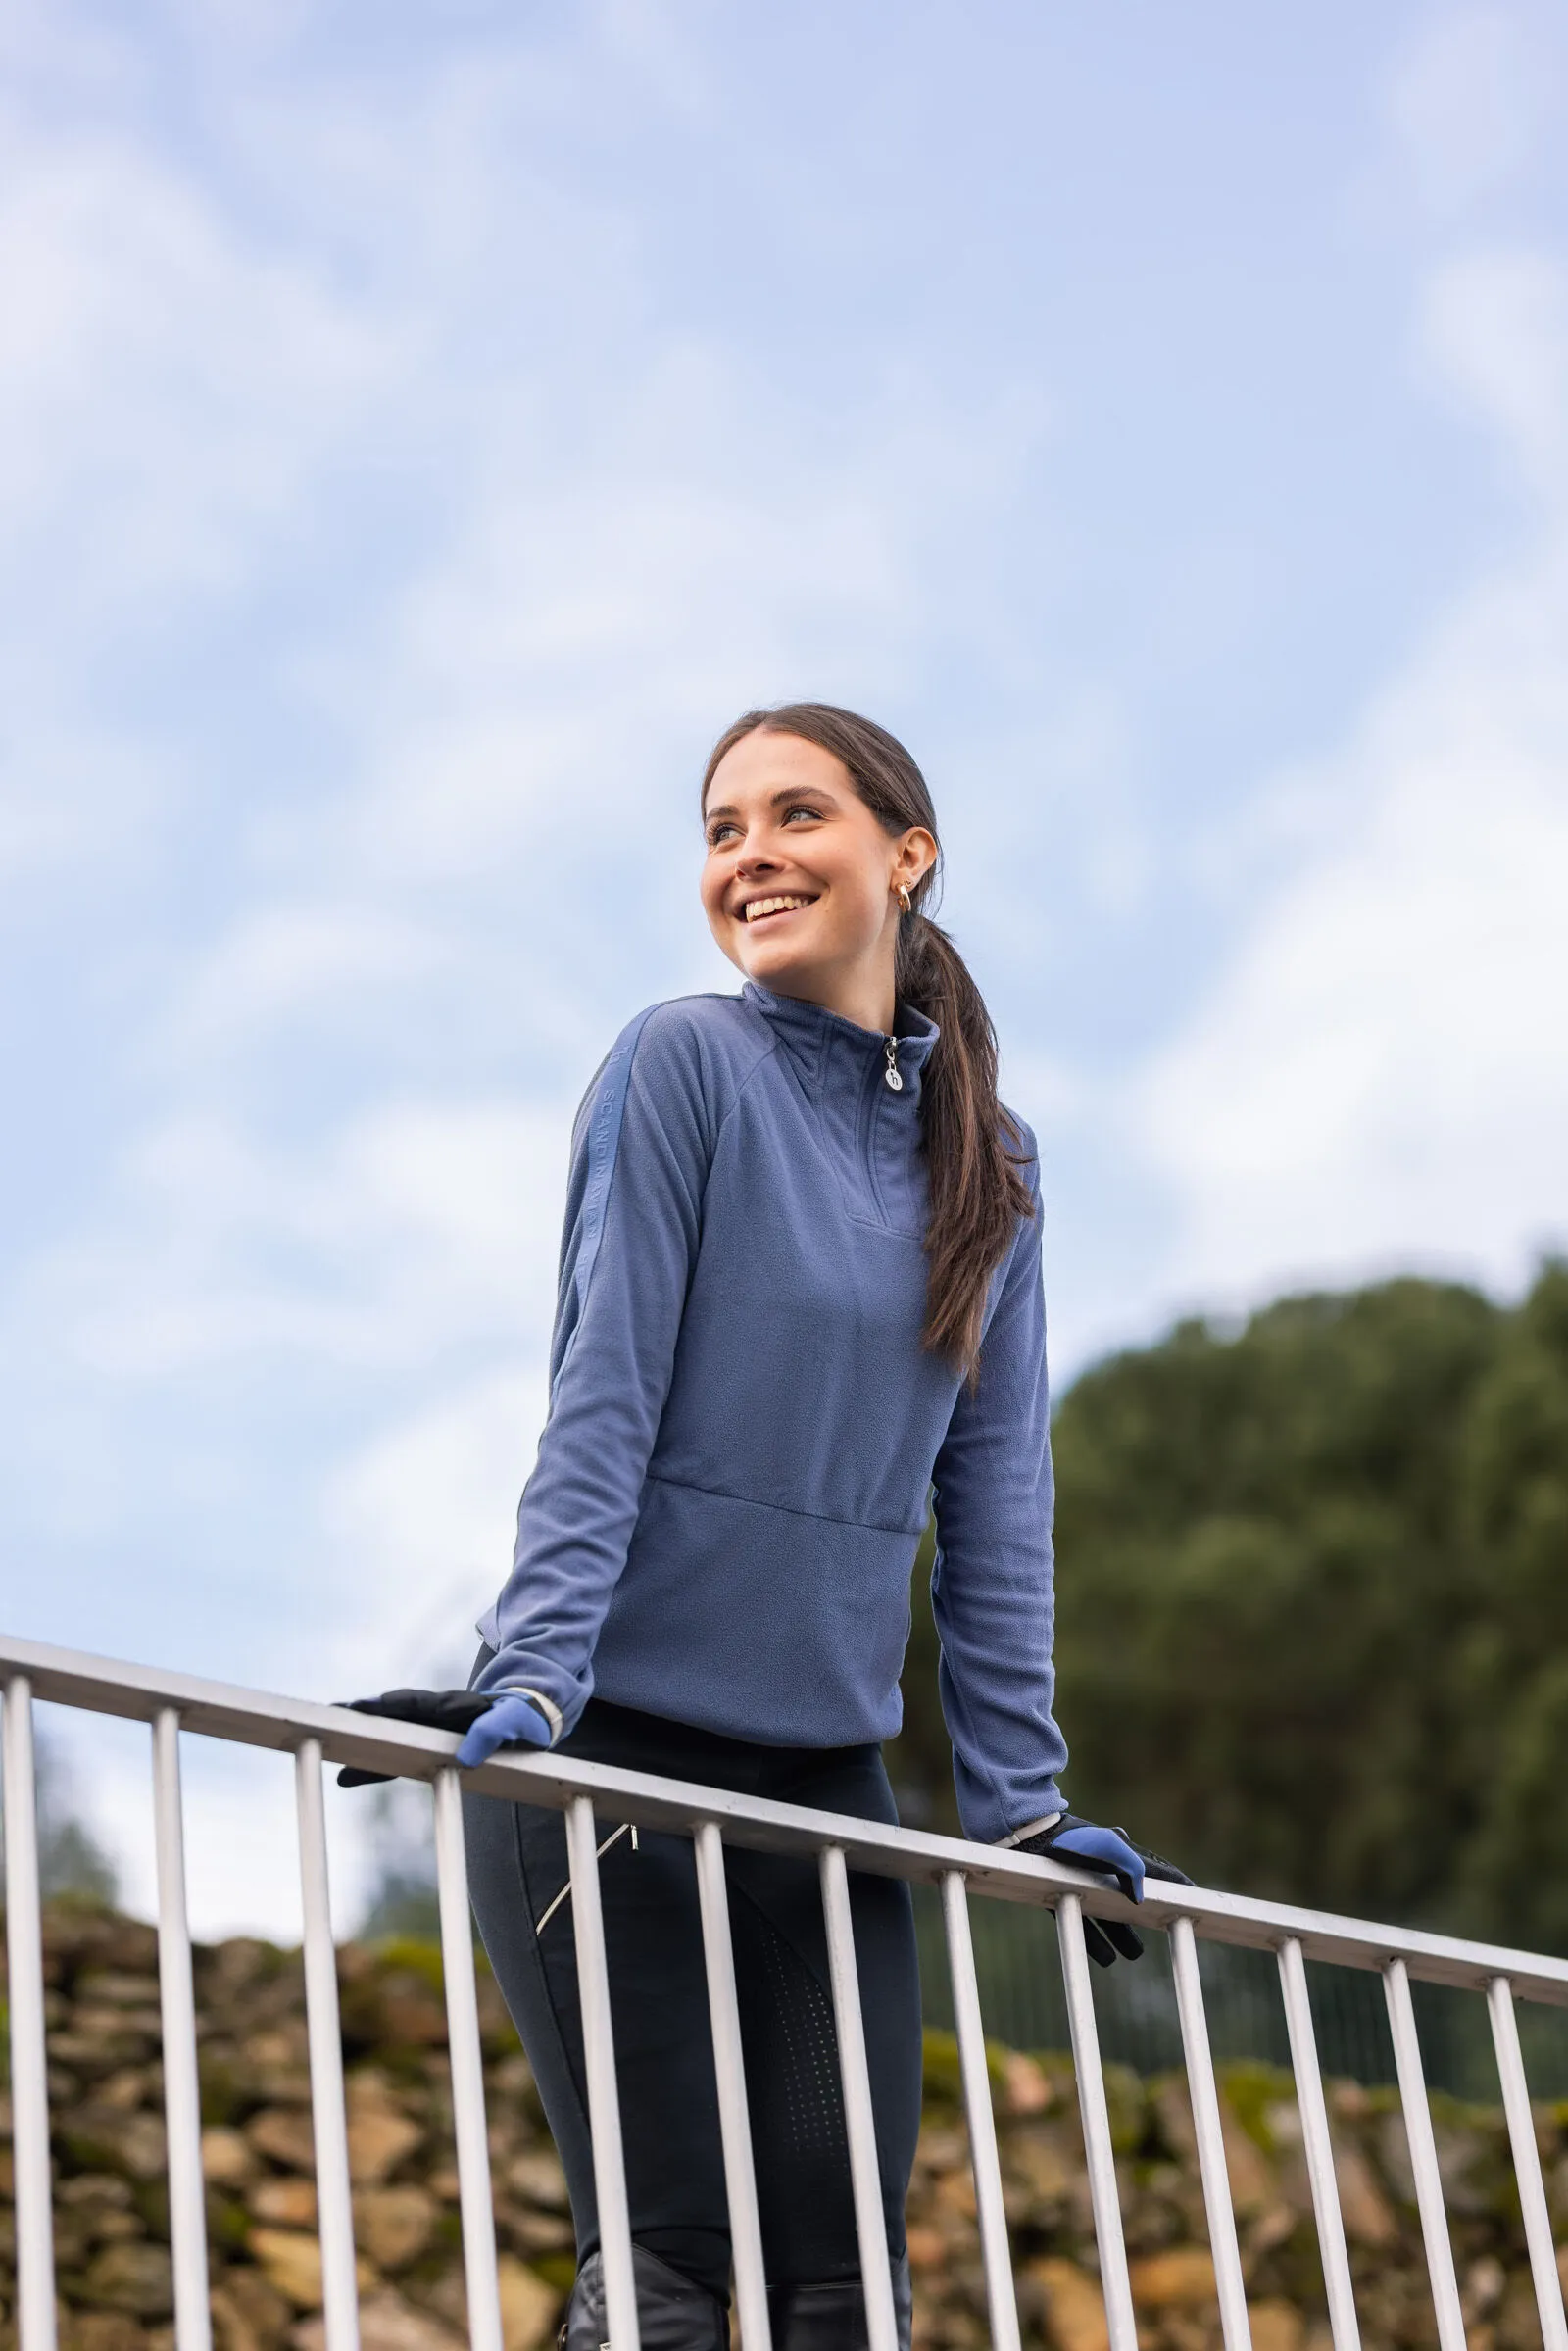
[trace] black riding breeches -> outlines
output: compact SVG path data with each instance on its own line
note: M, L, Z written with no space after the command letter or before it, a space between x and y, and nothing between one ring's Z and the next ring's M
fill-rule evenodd
M632 2238L720 2298L728 2296L730 2242L694 1853L688 1837L628 1830L602 1854L600 1873ZM766 2274L770 2286L850 2278L859 2269L818 1872L813 1862L725 1846L729 1906ZM572 1918L564 1817L560 1811L468 1795L464 1805L471 1896L487 1953L527 2053L568 2181L581 2261L597 2248L598 2233ZM760 1746L592 1699L561 1751L583 1758L889 1824L898 1816L876 1745L824 1750ZM905 2250L904 2207L919 2124L921 2050L919 1990L910 1896L904 1882L851 1873L851 1903L890 2251ZM619 1826L612 1813L596 1823L600 1844Z

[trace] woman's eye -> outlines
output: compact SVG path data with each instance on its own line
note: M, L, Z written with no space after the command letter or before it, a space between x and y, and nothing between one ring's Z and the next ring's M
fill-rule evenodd
M711 829L709 835L709 844L711 849L722 845L725 839L735 834L737 828L732 825L722 824Z
M819 816L820 811L805 804L797 804L786 812L785 822L790 822L799 815L813 820Z

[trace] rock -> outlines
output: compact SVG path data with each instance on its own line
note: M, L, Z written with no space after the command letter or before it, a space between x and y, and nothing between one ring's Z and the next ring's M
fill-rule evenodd
M158 2066L131 2066L115 2071L100 2082L95 2093L95 2102L100 2106L129 2111L145 2104L151 2107L161 2105L163 2093L162 2070Z
M124 2313L133 2318L162 2318L172 2313L173 2305L172 2262L168 2248L160 2244L128 2240L109 2244L98 2255L81 2279L81 2298L90 2305Z
M1131 2264L1130 2273L1134 2301L1142 2307L1157 2310L1204 2306L1217 2300L1213 2260L1207 2249L1189 2245L1151 2255Z
M201 2140L203 2176L210 2184L220 2186L240 2186L254 2177L258 2167L253 2149L242 2133L232 2129L214 2127L203 2131Z
M1495 2256L1487 2255L1471 2264L1463 2274L1462 2288L1465 2320L1470 2323L1489 2316L1502 2300L1507 2284L1507 2274Z
M350 2075L346 2085L351 2177L357 2185L376 2185L422 2141L424 2131L405 2113L385 2076L373 2068L363 2068Z
M319 2309L322 2299L322 2269L319 2242L314 2234L276 2228L257 2228L250 2232L249 2249L268 2279L295 2310ZM357 2281L362 2293L374 2288L380 2282L371 2264L359 2258L356 2265Z
M439 2216L435 2200L425 2189L415 2184L361 2190L354 2199L356 2239L380 2270L398 2270L416 2258L428 2245Z
M135 1974L113 1970L82 1971L75 1981L74 1993L78 2013L99 2007L121 2010L142 2010L153 2018L151 2030L158 2031L159 2003L159 1984L155 1975Z
M1037 2200L1053 2204L1069 2193L1081 2165L1063 2131L1056 2127L1037 2125L1008 2132L1004 2151L1004 2173L1016 2177Z
M1358 2144L1338 2138L1335 2145L1335 2170L1346 2235L1350 2242L1373 2248L1386 2248L1396 2242L1399 2232L1396 2217Z
M244 2135L252 2146L288 2170L313 2175L315 2170L314 2130L310 2113L296 2106L264 2108L245 2125Z
M119 2174L135 2180L148 2181L164 2177L167 2169L167 2142L164 2123L158 2115L91 2103L61 2114L58 2136L78 2166L86 2170Z
M1030 2116L1046 2112L1055 2100L1054 2086L1038 2061L1019 2051L1006 2051L1002 2060L1005 2111L1015 2116Z
M89 2229L103 2234L141 2233L134 2217L134 2194L124 2178L103 2174L86 2174L58 2180L55 2187L56 2210L79 2214Z
M506 2170L507 2188L530 2204L550 2211L566 2211L570 2207L564 2173L555 2150L535 2150L514 2157Z
M362 2303L360 2314L361 2351L466 2351L461 2338L423 2312L416 2311L397 2293L385 2289ZM292 2329L290 2339L295 2351L325 2351L325 2323L317 2317L303 2321Z
M511 2255L502 2254L498 2263L498 2282L501 2308L504 2351L537 2351L553 2331L561 2306L562 2296L527 2266Z
M212 2325L214 2351L264 2351L264 2339L251 2325L241 2305L221 2285L212 2289L209 2296L209 2306Z
M1043 2289L1048 2328L1054 2351L1109 2351L1109 2336L1100 2282L1068 2260L1051 2257L1028 2264L1025 2274Z
M273 2351L282 2344L295 2316L293 2308L259 2269L246 2265L228 2270L221 2289L237 2320L261 2351ZM236 2343L232 2351L252 2351L252 2343Z
M322 2300L322 2269L319 2243L315 2235L271 2227L261 2227L251 2230L250 2251L266 2277L291 2306L301 2310L318 2309Z
M61 2351L144 2351L143 2333L133 2318L124 2313L105 2310L63 2313L64 2323L61 2328Z
M1281 2299L1271 2298L1248 2304L1252 2351L1303 2351L1306 2325L1302 2316L1292 2304Z
M977 2212L976 2192L969 2168L966 2164L942 2175L936 2181L933 2200L939 2212L965 2222L973 2222Z
M283 2229L314 2230L318 2223L318 2201L315 2182L309 2179L273 2177L258 2180L251 2189L247 2199L250 2210L259 2222Z
M1273 2171L1263 2152L1240 2123L1228 2099L1221 2095L1219 2102L1222 2131L1233 2208L1239 2217L1267 2210L1277 2201L1278 2189Z
M356 2184L368 2185L378 2183L422 2142L423 2133L417 2125L404 2115L385 2108L366 2108L349 2116L348 2134L351 2177Z

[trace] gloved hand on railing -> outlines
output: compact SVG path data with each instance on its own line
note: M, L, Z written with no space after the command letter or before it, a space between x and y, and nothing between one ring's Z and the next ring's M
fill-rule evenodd
M385 1692L376 1697L345 1702L354 1710L464 1736L455 1760L466 1769L484 1762L501 1746L519 1743L548 1748L552 1739L552 1728L541 1709L529 1698L516 1693L405 1689ZM338 1773L338 1785L352 1787L384 1782L389 1775L345 1765Z
M1143 1901L1145 1879L1150 1877L1186 1885L1194 1883L1183 1871L1152 1850L1134 1844L1124 1830L1105 1828L1065 1812L1051 1826L1020 1843L1017 1850L1067 1862L1112 1879L1123 1895L1135 1903ZM1102 1966L1110 1966L1118 1955L1133 1961L1142 1956L1145 1944L1136 1931L1124 1923L1083 1917L1083 1928L1089 1956Z

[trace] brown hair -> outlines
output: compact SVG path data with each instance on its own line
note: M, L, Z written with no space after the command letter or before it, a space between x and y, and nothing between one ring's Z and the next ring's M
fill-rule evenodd
M983 998L950 936L923 912L941 868L940 857L911 893L912 910L900 918L895 986L899 1001L933 1019L941 1033L924 1074L920 1113L930 1202L925 1244L928 1265L924 1345L948 1356L972 1381L977 1371L981 1330L991 1276L1012 1243L1019 1218L1033 1216L1032 1194L1019 1170L1026 1162L1018 1124L998 1101L998 1039ZM938 838L935 812L927 785L913 759L893 735L870 720L830 704L799 703L745 713L726 730L710 754L703 781L703 807L717 766L734 745L757 730L789 735L815 744L841 761L863 803L892 836L919 826Z

